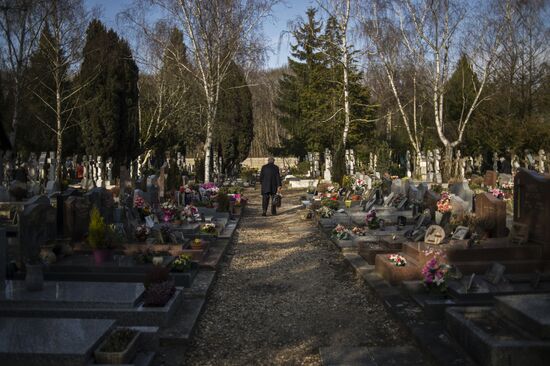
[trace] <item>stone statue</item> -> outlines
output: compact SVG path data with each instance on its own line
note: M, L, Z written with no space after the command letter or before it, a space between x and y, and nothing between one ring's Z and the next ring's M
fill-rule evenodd
M408 151L407 149L405 157L406 171L407 177L411 178L412 177L411 164L411 157L409 149Z
M435 177L434 176L434 156L432 151L428 150L426 154L426 163L427 181L429 182L433 182Z
M440 167L441 155L439 149L434 149L434 166L435 182L439 184L443 183L442 182L441 168Z
M474 163L475 171L479 174L481 174L482 173L483 163L484 160L482 155L480 154L474 159Z
M107 172L107 180L109 184L113 184L113 176L112 172L113 166L112 157L108 157L106 166Z
M332 163L332 159L331 152L327 147L325 150L325 165L324 176L324 180L330 183L332 179L331 175ZM372 158L372 154L371 152L371 156Z
M499 153L495 152L493 154L493 171L498 172L498 160L499 162L498 154Z
M547 158L543 149L540 149L538 155L538 169L539 173L544 174L546 171L546 162Z

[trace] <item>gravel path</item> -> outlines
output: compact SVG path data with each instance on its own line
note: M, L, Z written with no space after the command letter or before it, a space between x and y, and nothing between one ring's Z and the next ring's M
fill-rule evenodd
M278 217L260 217L260 198L257 192L249 191L251 202L237 232L234 245L230 248L228 258L223 264L190 346L162 349L162 365L256 365L260 364L297 365L320 365L319 347L335 345L362 346L390 346L408 344L403 331L389 315L370 289L357 277L331 242L324 237L311 222L302 222L294 207L299 201L299 192L285 195Z

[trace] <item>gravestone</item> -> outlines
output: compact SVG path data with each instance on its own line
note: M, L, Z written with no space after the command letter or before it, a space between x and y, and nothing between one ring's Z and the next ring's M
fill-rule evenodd
M112 193L103 187L96 187L91 190L83 196L89 201L92 206L96 206L100 212L106 223L113 223L113 212L114 202L113 198Z
M405 186L402 180L400 179L396 179L392 181L391 190L391 192L395 194L395 195L400 194L406 194L405 187Z
M92 205L87 198L75 196L71 196L66 199L64 203L64 229L65 235L69 236L73 240L77 241L82 239L88 230L88 227L90 219L90 212Z
M463 181L449 185L449 191L455 195L461 198L466 204L466 210L471 211L472 209L474 192L471 190L467 181Z
M486 192L476 195L475 201L476 213L476 217L480 219L490 219L494 220L494 229L490 236L497 237L503 237L507 235L506 220L506 204L503 200L496 198L493 194Z
M160 171L158 179L158 194L160 199L164 198L165 192L165 165L163 165L160 169Z
M544 254L545 258L550 258L550 176L520 168L514 179L514 221L529 226L529 238L532 242L544 245Z
M6 281L7 265L7 244L6 232L5 228L0 228L0 291L4 290L6 284L5 279Z
M445 231L441 226L437 225L431 225L426 231L425 235L424 240L425 243L431 245L437 245L441 244L445 237L446 236Z
M433 191L429 190L425 193L425 194L423 198L423 206L425 209L429 209L432 213L433 215L437 210L437 202L440 200L441 196L437 193Z
M57 234L56 215L56 209L51 205L46 197L42 196L30 200L31 204L26 205L24 209L20 214L19 231L19 235L22 253L26 259L35 261L38 257L40 252L40 246L45 244L49 241L55 239Z
M469 233L469 228L464 226L458 226L455 230L452 236L452 239L455 240L464 240L467 236Z
M496 187L496 185L498 177L498 173L495 171L491 170L487 170L484 177L484 185L490 187Z
M451 205L451 210L452 214L460 215L465 214L463 213L467 211L468 204L460 197L455 195L451 195L450 197Z
M498 285L504 278L505 266L499 263L493 263L491 267L488 270L485 275L486 280L490 283L494 285Z

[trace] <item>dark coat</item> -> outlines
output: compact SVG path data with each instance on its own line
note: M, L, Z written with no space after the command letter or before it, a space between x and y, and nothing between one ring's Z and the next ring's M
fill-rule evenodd
M274 163L269 163L261 167L260 177L261 189L261 193L264 194L270 193L273 194L277 193L278 189L282 185L281 180L279 169Z

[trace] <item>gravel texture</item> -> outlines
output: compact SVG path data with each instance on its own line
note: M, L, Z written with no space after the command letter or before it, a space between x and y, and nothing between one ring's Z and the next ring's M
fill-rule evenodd
M283 206L276 217L260 217L261 200L258 191L248 191L251 200L213 288L192 340L188 346L164 348L158 358L158 365L257 365L266 364L289 365L320 365L319 348L334 345L361 346L387 346L410 345L404 331L390 316L372 292L344 261L343 257L312 222L301 220L297 206L300 201L300 192L288 192L283 199Z

